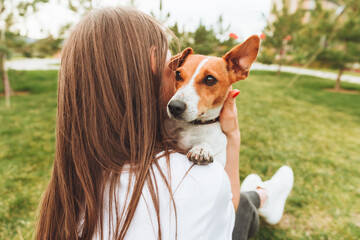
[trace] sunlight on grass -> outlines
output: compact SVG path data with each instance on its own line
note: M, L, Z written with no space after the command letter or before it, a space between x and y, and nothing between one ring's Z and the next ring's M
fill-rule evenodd
M293 75L283 74L278 78L275 73L263 72L252 72L250 78L233 85L242 91L237 100L240 127L242 134L242 143L240 157L240 167L241 179L251 173L257 173L264 179L271 177L280 166L286 164L293 168L295 175L295 185L286 205L285 214L280 224L275 227L262 223L257 239L355 239L360 235L360 206L358 202L360 198L360 95L349 95L327 92L322 90L333 86L333 81L309 77L301 77L291 89L285 87ZM34 231L34 221L38 205L42 194L51 175L51 170L54 154L54 136L55 132L57 71L33 71L29 72L10 72L10 78L15 91L31 91L28 95L12 97L12 107L9 111L4 105L4 99L0 97L0 183L2 187L0 191L0 239L31 239ZM343 87L360 90L360 85L343 83Z
M284 87L291 78L289 74L283 74L279 79L274 73L254 73L247 81L240 82L235 86L242 90L242 94L238 100L239 120L242 133L242 143L240 171L242 179L247 175L253 172L259 173L263 179L269 179L281 165L287 164L293 168L295 176L295 183L293 191L286 206L286 213L280 227L273 227L263 224L257 239L292 239L309 238L322 239L326 236L331 239L340 236L344 239L351 239L355 236L360 236L360 229L353 226L360 225L360 218L354 219L354 214L358 216L360 211L357 200L360 195L360 137L360 110L358 105L360 101L360 95L347 95L325 92L323 88L329 87L334 83L330 81L308 77L302 77L293 88L288 89ZM347 87L360 89L358 85L343 85Z

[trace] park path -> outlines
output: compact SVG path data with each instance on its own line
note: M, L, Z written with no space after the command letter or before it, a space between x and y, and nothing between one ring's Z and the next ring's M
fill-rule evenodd
M7 69L22 70L58 70L60 63L60 59L53 58L39 59L33 58L31 59L24 59L8 61L6 65ZM306 75L329 79L336 80L337 74L335 73L317 70L306 69L297 67L286 66L282 66L281 70L284 72L288 72L290 73ZM253 63L251 70L278 71L278 65L267 65L259 63ZM360 84L360 76L342 75L342 81Z
M7 69L20 70L58 70L60 65L60 59L58 58L46 58L42 59L38 58L30 58L26 59L13 60L6 62L6 67Z
M282 66L281 69L282 72L285 72L297 74L312 76L328 79L335 80L337 79L337 73L328 72L326 71L307 69L297 67L287 66ZM275 71L279 70L278 69L278 65L272 64L273 65L268 65L260 63L254 63L251 68L251 70ZM360 76L345 75L344 73L341 78L342 81L347 82L360 84Z

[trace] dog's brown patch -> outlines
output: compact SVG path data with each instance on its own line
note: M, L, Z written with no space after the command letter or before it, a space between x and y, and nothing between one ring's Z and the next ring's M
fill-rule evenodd
M207 57L202 55L194 55L191 48L186 49L172 58L168 66L175 71L179 71L182 79L180 81L176 81L176 91L188 84L193 77L195 77L193 85L200 99L198 105L198 112L202 114L211 109L221 106L224 102L227 96L230 86L237 81L245 79L248 75L251 64L255 61L258 52L260 41L259 37L254 35L246 40L245 42L236 46L221 58L217 57L211 57L205 62L197 76L194 76L196 70L199 64ZM217 79L216 84L209 86L204 83L204 78L209 75L210 75Z

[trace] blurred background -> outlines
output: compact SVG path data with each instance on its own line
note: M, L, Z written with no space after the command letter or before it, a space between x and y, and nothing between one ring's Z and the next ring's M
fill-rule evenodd
M153 16L174 32L180 41L180 50L190 46L199 54L221 56L253 34L259 35L262 41L259 56L253 67L249 78L233 85L242 91L237 101L242 139L240 166L241 179L254 171L266 180L282 165L287 164L295 170L295 186L287 203L284 217L278 226L270 226L263 222L257 239L360 239L360 0L352 0L183 0L0 0L0 239L29 239L33 237L35 220L41 196L50 178L53 163L57 98L57 73L60 64L62 44L75 24L91 9L106 6L132 6ZM172 44L171 49L175 54L179 49Z

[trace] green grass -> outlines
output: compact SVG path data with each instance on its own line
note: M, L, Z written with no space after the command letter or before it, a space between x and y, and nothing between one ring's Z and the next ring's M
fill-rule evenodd
M10 72L10 77L13 89L17 91L29 91L28 95L15 96L11 98L12 104L11 110L5 109L4 98L0 97L0 186L0 230L0 239L31 239L33 234L35 213L41 196L49 179L54 153L54 140L56 109L57 72L40 71L28 72Z
M274 227L263 222L257 239L360 239L360 148L360 95L351 95L326 92L321 89L333 87L334 81L310 77L301 77L291 89L284 86L292 79L292 74L283 74L277 78L276 73L264 72L252 72L250 78L233 85L242 91L237 100L240 126L242 133L242 144L240 156L240 167L241 179L253 172L260 174L263 179L271 177L280 166L286 164L294 168L295 178L295 185L286 205L285 214L280 224ZM28 95L16 96L12 97L12 109L5 109L4 98L0 96L0 185L0 239L31 239L34 229L34 221L39 201L50 177L54 151L54 133L56 113L56 84L57 73L53 71L32 71L28 72L10 72L13 88L17 91L29 91ZM342 83L343 87L360 90L360 85Z
M235 84L242 92L238 100L239 120L242 133L242 140L240 172L242 179L251 172L259 173L263 179L269 179L281 165L287 164L293 168L295 176L295 185L287 203L284 217L279 226L272 227L263 223L257 239L360 239L360 233L360 105L360 95L349 95L326 92L321 89L333 87L334 81L302 76L292 88L285 88L286 84L291 80L291 74L282 74L280 78L274 73L254 72L248 80ZM345 84L341 86L351 89L360 89L360 85Z

